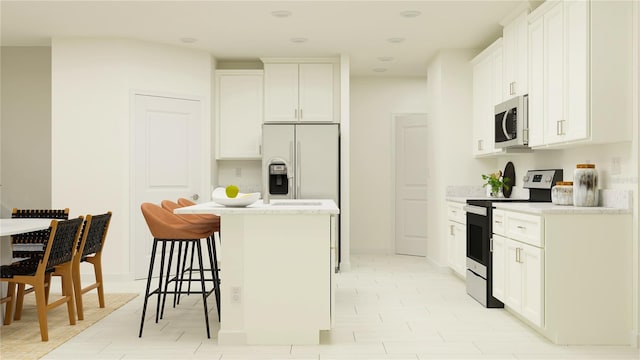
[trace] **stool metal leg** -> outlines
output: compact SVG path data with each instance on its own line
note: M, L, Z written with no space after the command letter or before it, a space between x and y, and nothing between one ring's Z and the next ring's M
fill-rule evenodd
M140 327L139 333L139 337L143 336L142 335L146 311L149 295L150 288L152 277L153 268L155 260L155 256L157 247L157 239L154 239L151 256L148 275L147 283L146 288L143 308Z
M166 248L166 240L162 240L162 251L161 258L160 271L158 279L157 302L156 315L155 322L158 323L160 310L160 302L161 294L163 293L162 286L162 280L164 272L164 267Z
M171 241L169 253L169 257L168 261L166 277L164 290L162 300L162 306L160 315L160 319L164 318L163 317L166 299L166 296L169 291L170 276L171 264L172 266L174 248L176 241L180 244L182 240L173 240L175 241Z
M206 298L207 300L207 294L205 286L205 280L204 275L202 255L202 251L200 241L196 241L196 243L198 254L198 259L200 270L199 268L200 276L200 282L201 282L203 302L205 319L207 334L207 338L210 338L210 331L208 315L208 308Z

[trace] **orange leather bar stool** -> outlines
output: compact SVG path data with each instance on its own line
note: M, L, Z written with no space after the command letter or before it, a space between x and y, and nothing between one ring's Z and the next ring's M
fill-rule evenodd
M208 238L209 244L208 244L210 251L210 259L212 259L212 266L215 277L217 279L216 294L217 303L221 305L220 296L220 276L219 259L217 251L219 247L221 239L221 221L219 216L211 214L192 214L205 220L212 224L215 232ZM183 206L191 206L198 204L186 198L179 198L177 201L178 205ZM218 233L218 243L216 243L215 233ZM218 307L218 314L220 318L220 307ZM193 263L191 262L191 268Z
M211 278L205 279L205 282L212 282L215 294L218 314L220 317L220 303L219 274L216 257L215 245L213 241L214 234L219 228L219 221L214 221L209 217L201 216L193 214L174 214L178 217L188 222L198 226L205 226L211 234L206 238L207 250L210 268L202 270L212 273ZM191 293L191 283L199 281L199 279L193 279L192 274L200 270L193 267L195 248L193 242L191 247L190 266L186 267L187 258L189 253L189 243L187 243L185 248L181 267L180 261L182 250L182 246L178 246L178 263L176 268L177 274L180 274L180 280L175 282L175 286L180 288L176 291L177 297L174 293L174 307L179 304L180 294L184 293L188 295ZM163 208L173 213L175 209L182 207L180 204L167 200L163 200L161 204ZM186 281L188 285L186 293L182 291L182 284ZM188 279L183 278L186 273L188 273ZM163 309L165 301L163 297Z
M174 294L178 291L169 291L169 282L180 280L177 275L170 279L171 265L175 243L193 243L196 247L199 264L199 271L202 294L207 335L210 339L210 332L208 314L207 298L211 291L206 291L204 276L200 239L208 237L211 233L211 226L207 226L190 223L157 205L149 203L142 203L141 210L151 233L154 238L153 243L150 263L139 334L141 338L146 313L146 309L149 297L157 294L156 316L154 320L158 323L160 312L160 295ZM160 260L158 287L152 291L150 289L158 244L162 245ZM166 268L166 280L163 286L163 281L165 269L165 259L168 255L168 264ZM170 247L169 254L165 251L168 243Z

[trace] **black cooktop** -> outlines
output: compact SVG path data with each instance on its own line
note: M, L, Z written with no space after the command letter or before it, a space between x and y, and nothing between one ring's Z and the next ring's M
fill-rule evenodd
M528 199L520 198L484 198L480 199L467 199L467 204L472 205L478 206L489 207L495 202L532 202Z

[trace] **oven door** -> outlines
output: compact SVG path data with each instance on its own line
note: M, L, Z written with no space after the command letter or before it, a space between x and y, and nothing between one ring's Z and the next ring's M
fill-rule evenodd
M489 248L491 219L490 214L490 209L472 205L467 205L466 209L467 213L467 268L486 280L490 253Z

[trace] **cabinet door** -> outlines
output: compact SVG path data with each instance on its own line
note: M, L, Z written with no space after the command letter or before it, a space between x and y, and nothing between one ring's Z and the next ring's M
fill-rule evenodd
M565 73L565 116L566 122L562 124L563 140L568 141L587 138L589 134L588 89L587 81L589 77L588 56L589 28L588 24L589 14L589 3L585 1L564 1L563 5L564 15L565 53L564 63Z
M507 99L504 96L503 67L503 55L502 46L499 46L495 51L492 56L492 83L493 87L492 94L492 100L489 105L491 110L491 119L493 119L495 111L495 106ZM493 141L494 137L493 131L491 131L491 135L490 139ZM494 128L491 126L491 130Z
M298 115L299 121L320 122L333 122L333 64L299 64L299 113Z
M505 244L507 239L494 233L492 243L492 295L500 301L504 302L505 292L505 269L506 251Z
M245 73L238 72L218 75L217 89L218 101L217 107L218 115L218 158L260 158L261 130L263 111L263 76L261 71L249 71Z
M544 30L544 18L540 17L529 25L529 49L530 53L529 64L529 118L529 146L536 146L544 144L544 126L545 122L544 99L545 95L544 78Z
M466 226L460 223L455 223L454 229L455 237L455 258L456 270L462 277L466 277Z
M505 249L506 253L505 262L505 278L504 303L513 309L519 312L522 307L522 267L519 262L521 253L521 247L519 242L509 239L505 240Z
M528 61L528 23L527 19L528 11L524 11L519 15L510 23L505 26L503 30L503 60L504 64L503 79L503 98L508 99L515 96L527 94L528 88L528 71L527 67Z
M543 273L544 265L544 253L542 249L525 244L520 244L520 265L522 269L522 302L521 315L536 325L542 327L544 324L544 277Z
M474 111L473 118L473 154L476 156L481 155L487 152L487 145L486 138L487 128L492 118L487 118L487 111L488 105L491 101L491 93L486 90L491 88L491 75L492 69L490 59L487 59L475 65L473 72L473 107Z
M457 265L456 246L457 248L455 232L456 231L455 227L456 223L452 221L447 221L447 252L448 256L447 258L449 267L453 270L457 272Z
M545 111L544 118L544 144L551 144L564 141L564 129L566 126L566 117L564 111L564 69L564 48L563 25L563 10L562 3L557 3L548 13L544 15L544 77L544 107Z
M264 108L264 122L293 122L298 120L298 64L264 64Z

